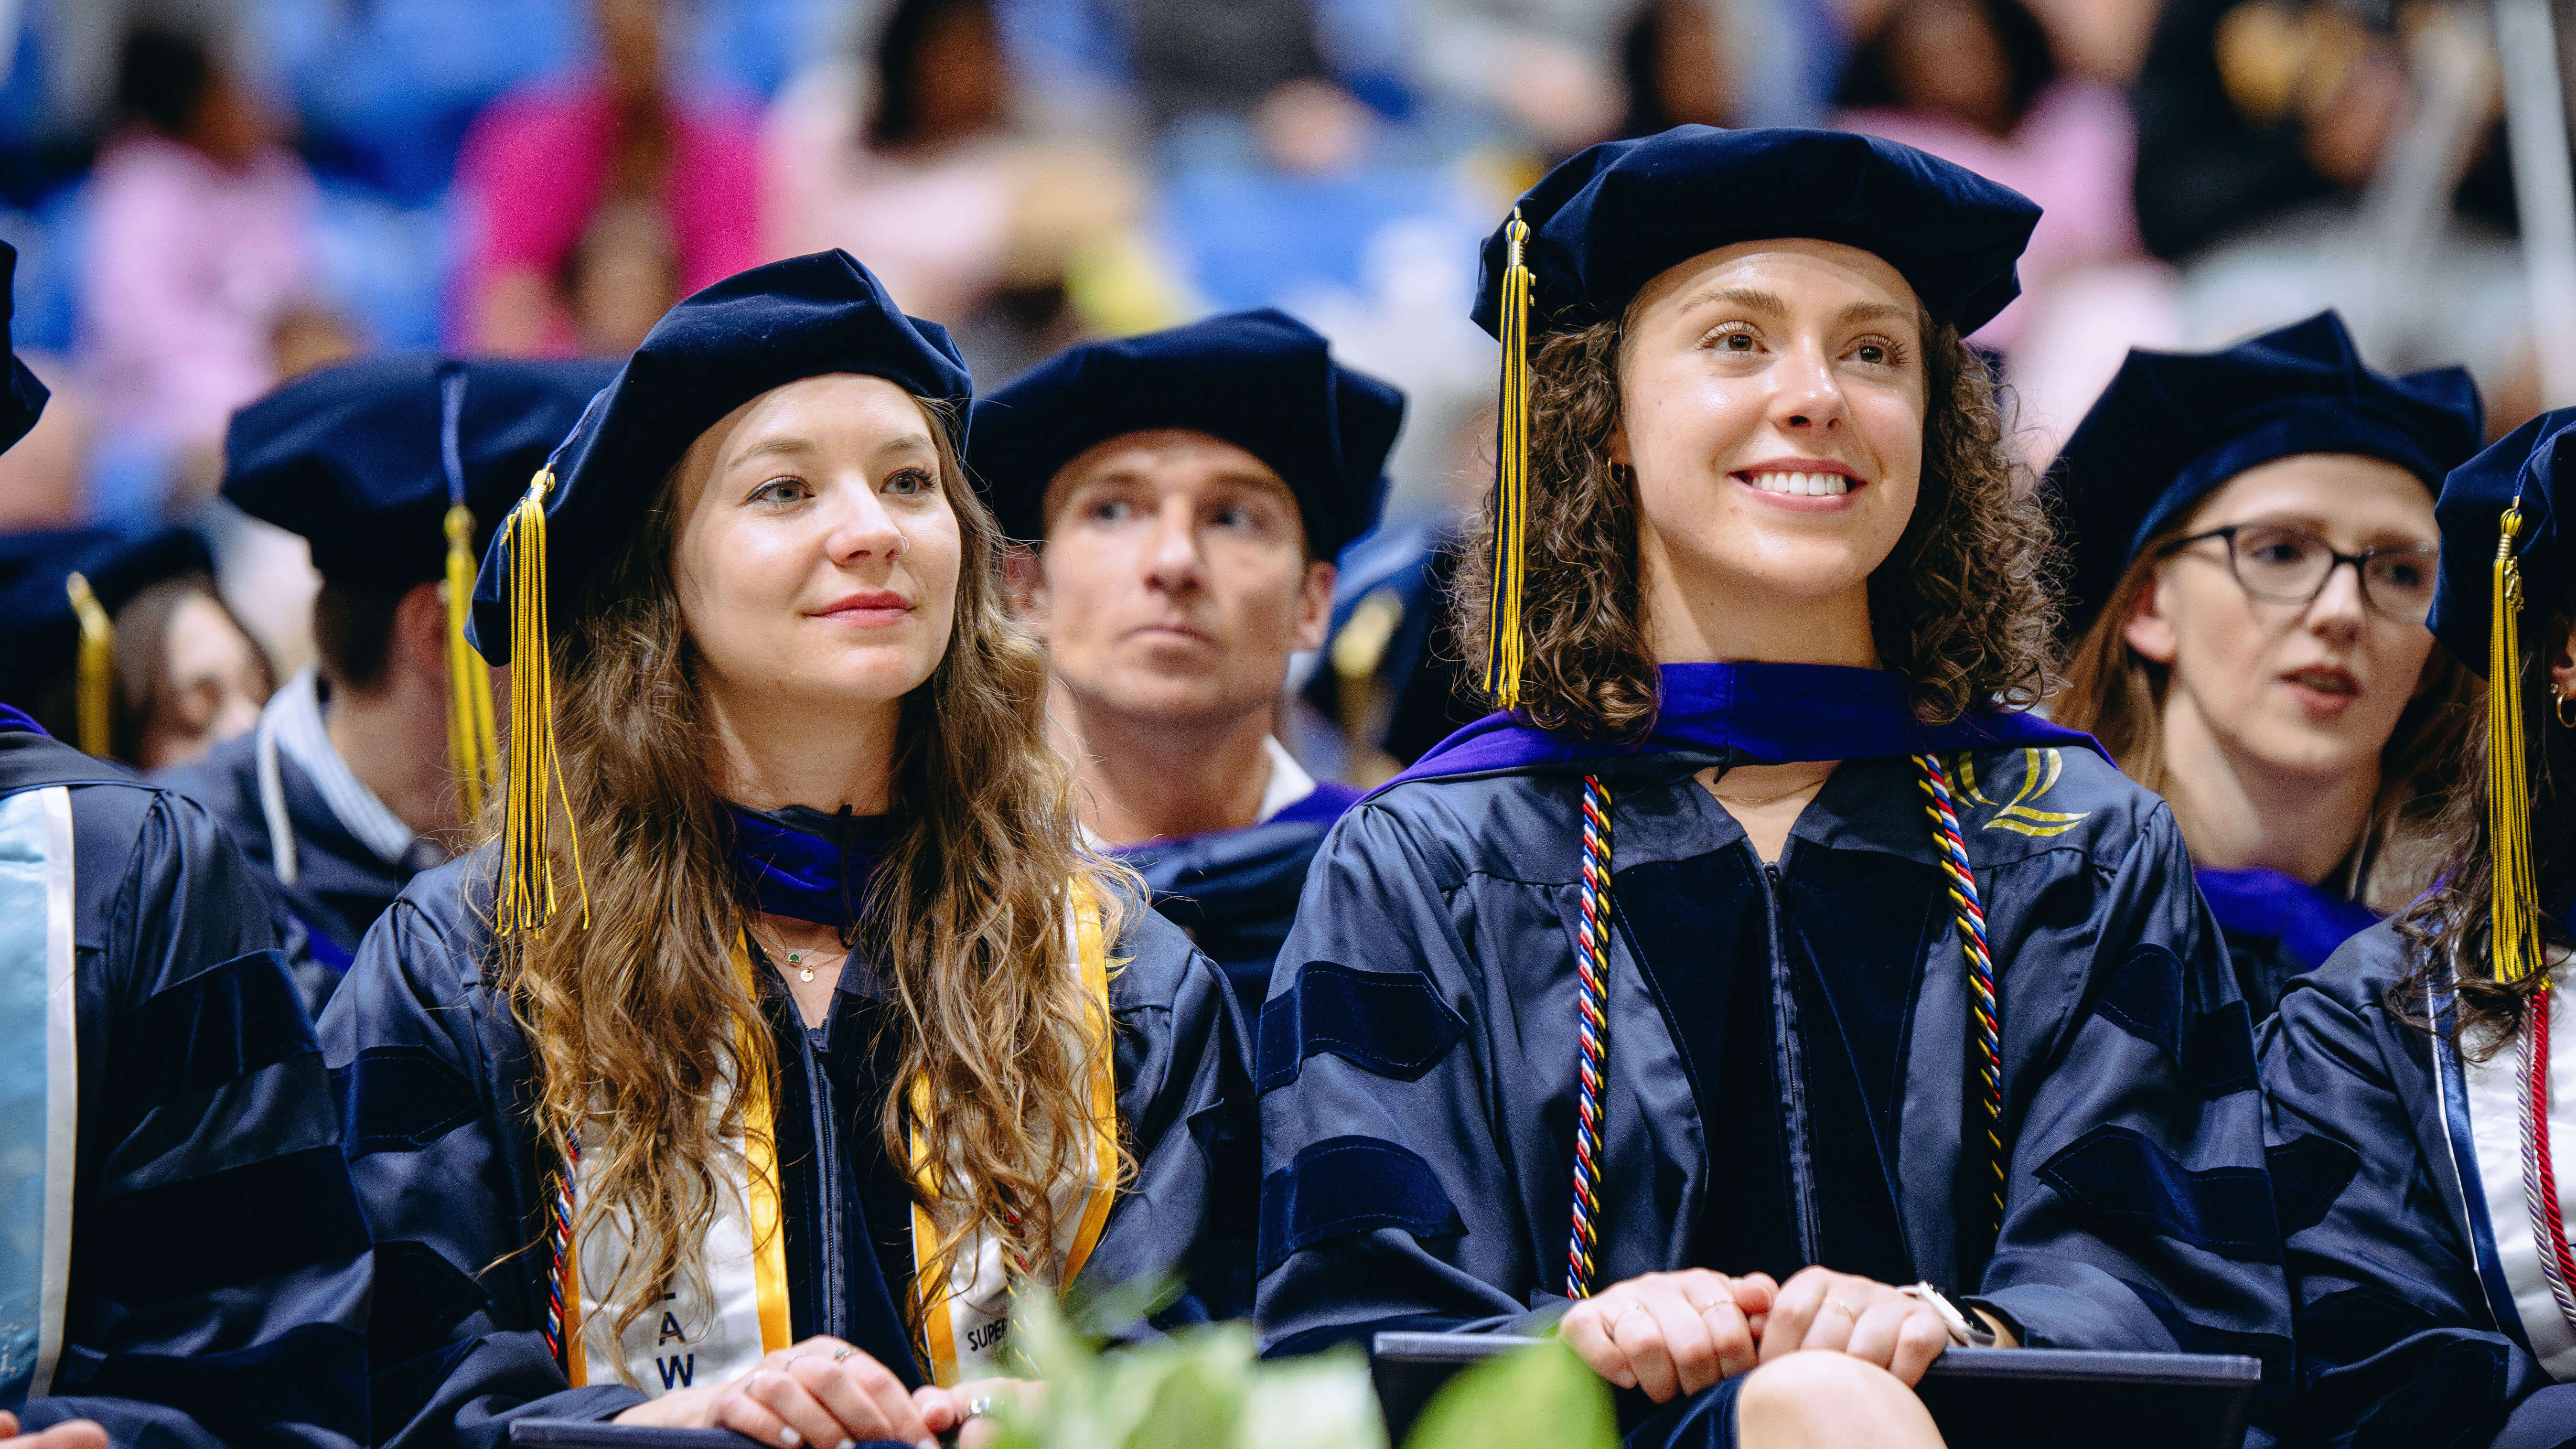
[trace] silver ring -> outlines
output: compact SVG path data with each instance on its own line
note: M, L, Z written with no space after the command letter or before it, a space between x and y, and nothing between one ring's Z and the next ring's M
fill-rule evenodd
M1841 1298L1829 1295L1824 1301L1824 1306L1839 1310L1849 1318L1856 1320L1858 1315L1855 1309Z
M831 1358L834 1363L838 1363L858 1352L855 1347L845 1346L832 1353Z
M968 1402L963 1418L970 1419L984 1417L992 1410L996 1402L994 1396L982 1395Z

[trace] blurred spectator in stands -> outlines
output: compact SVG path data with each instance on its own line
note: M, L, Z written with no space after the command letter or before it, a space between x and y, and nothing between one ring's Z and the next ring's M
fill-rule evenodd
M102 512L128 515L170 508L217 474L213 457L231 410L276 383L281 339L330 327L303 289L311 265L315 185L300 161L278 144L274 122L222 54L199 35L147 27L129 33L121 51L117 88L120 122L100 156L91 188L88 254L78 286L75 340L78 361L95 391L102 426L120 442L119 483L98 500ZM178 500L165 493L174 477L185 480Z
M1549 162L1613 135L1622 117L1623 101L1612 52L1626 15L1619 7L1596 0L1417 0L1413 6L1418 64L1427 83L1443 95L1477 102L1504 118Z
M457 167L466 235L461 273L462 331L468 346L509 355L614 354L631 348L646 327L680 297L753 264L759 256L755 122L739 103L684 94L666 68L662 0L591 0L600 63L588 74L514 93L494 103L469 129Z
M85 484L90 450L96 427L95 405L66 359L46 351L24 350L15 354L52 393L31 431L0 454L0 535L69 529L87 515Z
M1091 331L1068 302L1067 272L1133 224L1142 201L1142 184L1118 158L1077 138L1038 139L1015 127L1015 80L988 0L894 0L865 58L846 57L810 68L788 84L771 110L762 137L763 251L775 257L842 246L867 264L908 312L949 325L980 375L1004 376Z
M2009 353L2029 312L2055 281L2081 267L2135 258L2140 252L2129 187L2136 153L2135 129L2124 96L2103 81L2058 70L2047 33L2020 0L1901 0L1852 52L1841 90L1841 126L1914 146L2012 187L2042 205L2042 218L2019 268L2025 296L1977 333L1978 344Z
M2387 0L2344 5L2330 0L2167 0L2134 92L2141 144L2135 197L2145 244L2159 256L2179 260L2293 209L2349 200L2371 179L2414 110L2417 96ZM2510 172L2492 126L2458 188L2454 204L2472 217L2511 227Z
M1723 11L1706 0L1650 0L1632 18L1620 43L1620 69L1627 96L1627 111L1617 133L1624 138L1649 136L1687 122L1728 128L1737 125L1735 50L1725 43Z

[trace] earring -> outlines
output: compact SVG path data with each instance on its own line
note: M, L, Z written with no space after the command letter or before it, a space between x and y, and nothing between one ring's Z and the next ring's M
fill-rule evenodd
M2570 716L2570 705L2576 705L2576 690L2567 692L2554 692L2554 711L2561 726L2565 728L2576 729L2576 719Z

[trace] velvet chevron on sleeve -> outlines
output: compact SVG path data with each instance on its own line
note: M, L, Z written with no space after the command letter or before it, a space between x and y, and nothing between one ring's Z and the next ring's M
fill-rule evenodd
M647 1391L610 1381L575 1388L542 1339L550 1266L542 1244L554 1161L533 1129L534 1075L528 1045L488 977L490 937L478 901L493 868L489 851L422 873L371 930L322 1023L322 1037L350 1119L349 1162L373 1232L379 1287L371 1343L376 1441L401 1449L499 1449L515 1417L609 1418L645 1400ZM1249 1310L1250 1207L1255 1161L1244 1049L1222 974L1171 925L1137 904L1111 954L1117 1095L1139 1171L1114 1206L1081 1280L1098 1286L1140 1278L1181 1287L1161 1323L1238 1315ZM836 994L821 1046L796 1018L782 984L766 997L782 1065L776 1118L792 1336L832 1333L868 1351L911 1385L922 1380L899 1308L910 1292L910 1208L903 1172L887 1161L874 1125L892 1074L878 1031L882 1004L854 969Z
M116 1446L350 1449L367 1441L364 1346L371 1281L366 1231L342 1160L339 1125L317 1041L281 954L271 906L224 831L199 807L30 732L0 732L0 798L60 787L68 799L72 860L78 1099L68 1290L51 1392L17 1410L31 1430L82 1417L102 1423Z
M1901 1284L1926 1278L1997 1313L2034 1346L2253 1353L2285 1383L2288 1318L2245 1008L2168 811L2088 750L1976 750L1950 759L1999 983L2006 1158L2000 1233L1995 1232L1981 1102L1967 1097L1970 997L1958 926L1910 759L1852 759L1836 770L1769 865L1693 774L1726 758L1684 751L1590 764L1610 788L1612 891L1596 1287L1682 1266L1786 1275L1812 1263ZM1266 1352L1292 1352L1390 1327L1501 1328L1561 1304L1567 1285L1577 1047L1573 937L1580 915L1579 772L1533 768L1400 783L1347 815L1319 856L1261 1016L1255 1071L1263 1135L1258 1316ZM1732 1443L1727 1414L1630 1409L1631 1443Z

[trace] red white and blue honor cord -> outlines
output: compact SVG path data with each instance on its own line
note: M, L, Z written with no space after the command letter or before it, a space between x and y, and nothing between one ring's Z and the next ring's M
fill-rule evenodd
M1593 1289L1603 1147L1601 1130L1607 1047L1608 942L1612 912L1611 795L1599 776L1587 775L1583 781L1579 919L1576 929L1578 1059L1571 1223L1566 1292L1573 1299L1589 1297ZM1934 829L1934 843L1952 901L1970 982L1975 1030L1969 1049L1984 1095L1989 1183L1994 1227L2000 1229L2005 1178L1998 996L1981 899L1952 801L1947 771L1935 755L1915 756ZM2560 1285L2562 1307L2569 1303Z

